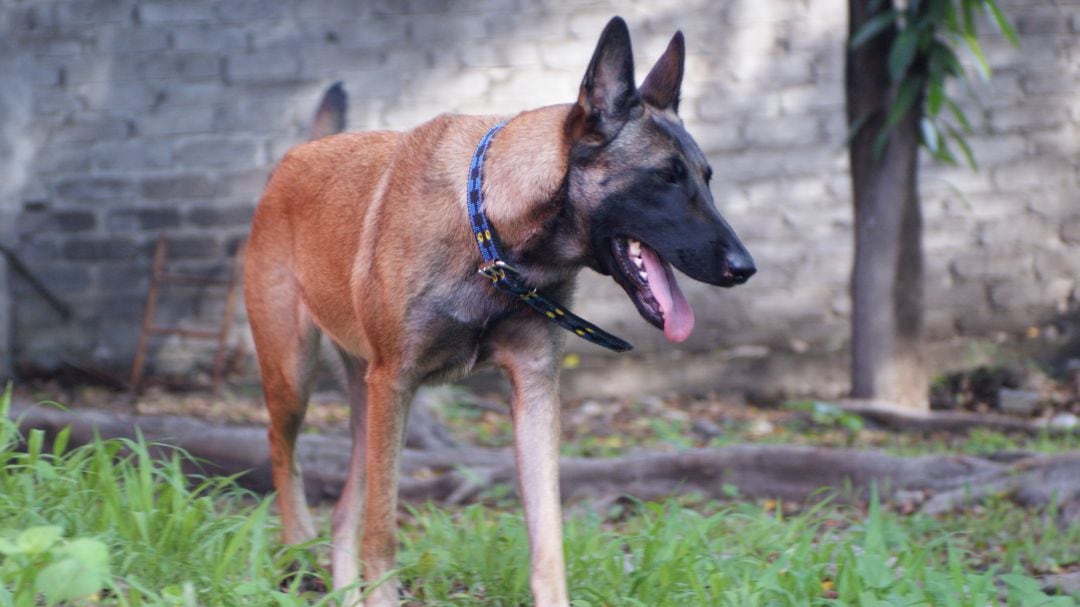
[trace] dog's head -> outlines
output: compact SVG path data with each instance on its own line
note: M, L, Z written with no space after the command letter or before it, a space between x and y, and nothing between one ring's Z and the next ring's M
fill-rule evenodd
M627 25L617 16L605 27L584 77L577 102L567 120L566 127L571 146L568 176L568 200L589 230L589 265L598 272L611 275L627 292L643 317L664 332L669 341L685 341L694 327L694 314L677 284L671 265L694 279L725 288L744 283L756 271L753 260L736 235L717 210L709 189L711 170L705 156L684 127L677 113L685 52L682 32L676 34L639 89L635 84L631 46Z

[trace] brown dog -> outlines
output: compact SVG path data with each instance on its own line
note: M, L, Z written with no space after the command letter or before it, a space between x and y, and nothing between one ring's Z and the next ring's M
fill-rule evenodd
M343 359L349 383L353 444L347 481L332 520L332 568L335 588L353 583L362 562L364 579L378 581L395 568L398 459L411 398L420 384L455 380L483 363L503 367L512 382L517 465L530 543L532 591L537 605L567 607L558 476L559 407L558 380L562 332L557 324L494 287L478 270L483 262L467 209L466 192L474 150L498 117L443 115L408 132L375 132L336 135L293 148L275 170L257 210L246 256L245 293L269 410L272 462L286 543L304 542L315 535L293 449L305 411L320 335L327 335ZM536 291L563 303L570 298L575 276L583 266L611 276L627 291L643 316L676 342L686 339L694 325L693 313L675 282L672 264L692 278L724 287L742 283L754 272L753 261L712 203L707 160L676 116L684 59L683 35L677 33L640 88L635 87L629 34L624 21L615 17L604 30L580 88L578 102L518 113L493 137L483 168L484 211L502 255ZM368 606L397 605L399 588L392 578L372 590Z

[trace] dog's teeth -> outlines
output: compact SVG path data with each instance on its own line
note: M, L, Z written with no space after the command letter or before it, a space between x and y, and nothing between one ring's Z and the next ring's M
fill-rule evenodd
M639 241L631 239L629 242L629 251L630 255L635 256L639 256L641 252L641 244Z
M644 263L642 258L640 257L632 257L633 262L639 269L643 268Z
M640 271L639 274L640 278L644 281L647 281L648 276L646 271Z

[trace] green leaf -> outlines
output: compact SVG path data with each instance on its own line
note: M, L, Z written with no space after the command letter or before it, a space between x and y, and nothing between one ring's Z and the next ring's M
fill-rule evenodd
M931 119L927 117L923 117L920 121L920 129L922 137L922 141L932 154L936 154L939 139L936 127Z
M958 163L948 144L949 138L943 138L939 140L939 147L937 153L934 154L934 158L939 161L949 165L957 165Z
M893 43L888 59L888 67L890 75L893 81L899 81L906 72L915 58L918 47L919 36L920 32L915 27L908 25L901 32Z
M864 542L865 553L860 556L860 560L870 554L885 554L886 548L884 530L884 524L880 508L880 502L878 490L876 482L871 484L871 493L866 524L866 534Z
M233 592L238 596L253 596L266 593L267 589L267 584L252 580L239 583L233 587Z
M912 107L915 100L921 91L925 82L925 77L921 76L909 77L904 79L894 100L886 119L885 128L889 129L901 120Z
M109 558L107 546L99 540L87 538L77 538L62 546L57 552L63 555L71 556L90 568L104 572L109 570Z
M938 24L947 19L949 12L951 0L929 0L929 4L928 17L933 24Z
M948 9L944 24L946 31L953 32L959 32L961 27L957 16L955 5L951 0L948 4Z
M951 97L946 96L945 101L954 117L961 125L965 133L969 133L973 132L973 128L965 113Z
M11 556L23 553L23 549L16 544L4 538L0 538L0 555Z
M31 465L35 464L38 460L41 454L44 444L45 435L43 430L36 428L30 430L27 436L26 445L27 459L27 463Z
M964 70L962 65L955 53L949 46L936 40L930 51L930 63L932 68L936 64L941 65L944 70L949 74L958 78L963 78L964 74Z
M75 557L68 557L50 564L40 571L35 580L35 590L44 595L48 604L52 605L66 601L86 597L102 589L106 580L106 572L88 565Z
M963 134L951 127L949 129L949 133L952 138L958 145L972 169L978 170L978 166L972 151Z
M280 591L274 591L269 594L279 607L302 607L307 604L298 598Z
M881 607L883 606L888 607L887 603L881 601L870 591L862 591L859 596L859 603L860 607Z
M1039 595L1043 594L1039 583L1034 579L1025 575L1009 573L1001 576L1001 581L1005 583L1009 588L1015 591L1022 596L1027 595Z
M856 568L861 579L867 586L877 589L884 589L891 585L894 581L892 572L886 564L884 559L881 555L875 554L862 554L856 562Z
M887 27L895 25L897 17L896 10L888 10L866 21L859 30L851 38L849 45L852 49L858 48L881 33Z
M939 113L945 98L945 88L943 82L937 79L932 78L928 84L927 113L932 118L937 117Z
M1014 27L1009 19L1002 11L995 0L984 0L984 4L1001 32L1015 47L1020 47L1020 39Z
M966 34L964 39L976 60L977 67L981 77L985 80L989 79L991 70L986 58L975 36L970 34Z
M887 146L891 129L883 128L875 138L872 148L872 153L875 159L881 159Z
M13 383L8 381L4 390L0 395L0 450L7 450L17 438L18 434L18 426L8 418L12 397Z
M860 432L865 426L863 418L858 415L844 412L838 419L839 424L847 430L851 432Z
M59 541L62 535L62 529L58 526L39 526L29 528L21 532L16 539L16 544L22 553L27 554L40 554L46 552Z
M864 114L855 119L855 120L849 127L845 144L849 146L854 139L869 120L871 114Z
M963 28L961 33L966 37L974 37L976 33L976 23L974 17L974 11L976 0L962 0Z

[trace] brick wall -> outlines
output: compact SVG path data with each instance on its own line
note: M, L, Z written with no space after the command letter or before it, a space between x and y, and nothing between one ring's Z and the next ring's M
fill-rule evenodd
M0 55L0 86L3 90L0 94L0 246L13 248L16 240L16 225L20 203L30 172L30 163L34 153L35 144L26 135L30 127L31 85L5 76L9 74L17 74L26 69L27 59L3 51ZM7 257L0 253L0 382L12 375L11 347L13 322L12 315L13 303L10 290L10 270Z
M64 354L119 368L129 364L146 288L153 242L160 231L172 233L180 268L220 273L245 233L252 209L272 163L302 138L320 93L329 83L342 79L350 96L350 129L407 128L444 111L504 113L572 99L600 30L613 13L628 18L641 73L648 68L678 27L686 33L689 52L682 110L685 121L713 163L715 200L758 260L760 273L744 288L723 292L682 281L699 317L699 329L675 357L724 349L737 353L836 352L847 342L851 225L843 108L844 4L806 0L633 2L321 0L298 1L0 0L0 50L6 58L0 77L0 107L26 118L5 127L4 137L18 142L18 187L0 190L0 212L17 215L15 241L27 264L77 309L77 319L65 324L18 279L11 279L15 319L12 349L21 364L51 366ZM1080 299L1080 1L1009 0L1004 7L1017 21L1025 47L1017 52L991 32L984 39L995 77L974 87L982 105L968 104L978 130L972 141L982 169L926 167L922 180L925 209L930 336L939 339L1013 331L1064 313ZM607 280L584 275L577 308L593 321L630 337L644 355L665 348L661 334L642 322L620 289ZM208 292L192 290L169 296L161 317L215 317L221 301ZM156 350L160 366L190 364L185 343L171 342ZM570 347L591 355L595 350L573 342Z

